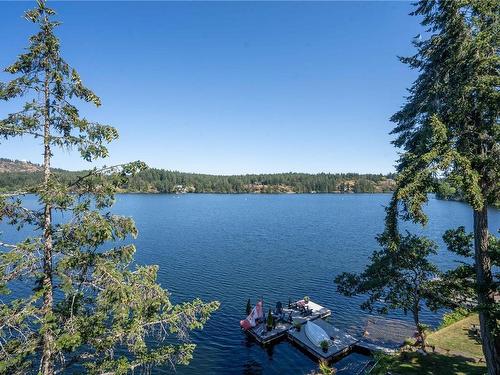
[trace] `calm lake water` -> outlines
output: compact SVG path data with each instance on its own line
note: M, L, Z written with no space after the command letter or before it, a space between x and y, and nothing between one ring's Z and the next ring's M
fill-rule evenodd
M160 265L159 282L172 293L172 301L179 302L199 297L205 300L220 300L221 308L208 323L203 331L194 333L192 337L197 346L194 358L189 367L177 367L178 374L275 374L284 373L305 374L316 367L315 362L285 340L272 348L264 349L249 339L239 330L239 321L243 318L247 299L253 302L262 295L268 308L279 300L287 303L289 298L300 299L305 295L332 310L331 322L340 328L361 332L368 314L358 308L362 298L345 298L336 293L333 278L342 271L361 271L366 264L371 253L378 247L374 237L383 230L384 207L389 202L390 194L310 195L161 195L131 194L118 196L113 212L134 217L139 230L136 258L138 263ZM422 232L442 245L441 236L446 229L463 225L472 230L472 213L467 205L457 202L441 201L431 198L426 208L430 220L428 226ZM443 248L434 260L443 269L453 266L454 258ZM336 366L346 374L359 360L359 355L349 356ZM490 229L496 233L500 225L500 211L492 209L490 213ZM423 322L433 325L438 324L441 315L424 312ZM152 373L171 373L171 368L157 368ZM398 318L411 319L396 312Z

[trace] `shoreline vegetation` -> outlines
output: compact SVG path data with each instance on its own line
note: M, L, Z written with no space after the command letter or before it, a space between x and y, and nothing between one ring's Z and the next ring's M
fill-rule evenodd
M304 173L284 173L233 175L216 175L180 172L153 168L149 168L129 178L124 186L118 190L122 193L226 193L232 194L245 193L274 193L278 194L309 193L389 193L393 191L395 186L395 174L323 173L314 174ZM0 193L10 193L25 190L40 183L43 176L39 165L28 162L2 158L0 162ZM68 171L54 168L53 173L59 179L65 182L70 182L89 171Z
M117 189L117 193L141 194L182 194L189 193L214 194L366 194L393 193L396 185L396 174L322 173L299 173L295 172L260 174L230 175L217 175L174 171L154 168L148 168L134 176L130 176L125 185ZM4 195L25 193L42 181L43 175L40 165L26 161L14 160L0 157L0 194ZM464 195L446 181L440 181L435 192L436 199L461 202L465 202ZM90 171L75 171L53 168L53 174L67 184ZM500 208L500 202L496 202L493 207Z

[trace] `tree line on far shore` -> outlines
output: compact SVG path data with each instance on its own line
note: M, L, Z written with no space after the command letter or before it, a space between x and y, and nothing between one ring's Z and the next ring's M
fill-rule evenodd
M394 191L397 175L393 173L385 174L329 173L310 174L293 172L268 174L227 175L217 175L190 173L160 169L150 168L129 178L121 188L121 192L148 193L294 193L386 193ZM42 182L42 172L37 170L41 167L36 164L0 158L0 192L7 193L26 191ZM434 191L437 199L446 200L465 201L463 193L444 180L436 180ZM52 169L67 184L89 171L69 171L61 169ZM495 202L493 206L500 207L500 202Z
M123 192L178 193L315 193L368 193L389 192L393 191L395 175L344 173L340 174L322 173L316 174L294 173L232 175L228 176L190 173L151 168L141 172L129 178L121 188ZM42 173L37 171L33 172L19 171L0 172L0 192L8 192L27 191L30 187L35 186L42 181ZM84 171L77 172L57 170L53 172L68 183L88 172Z

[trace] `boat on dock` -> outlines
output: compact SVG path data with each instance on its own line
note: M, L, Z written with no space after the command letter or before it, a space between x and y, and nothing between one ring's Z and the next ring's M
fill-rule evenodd
M261 311L257 306L261 306L261 300L259 302L247 319L240 322L240 325L246 334L247 334L262 345L269 345L287 339L291 342L310 355L317 359L332 361L344 355L350 351L358 340L352 336L328 323L324 319L331 315L331 311L327 308L309 300L302 300L289 304L288 308L278 308L271 314L277 320L270 330L263 316L254 320L255 311ZM321 348L321 342L325 340L328 341L329 345L326 351ZM249 327L248 322L256 323Z
M272 313L275 324L269 329L264 318L262 303L260 300L245 320L240 321L240 326L248 335L252 337L261 344L266 344L283 339L287 332L296 325L302 325L309 321L327 317L331 315L331 310L311 301L302 300L289 304L289 307L283 308L280 303Z
M305 352L311 356L319 360L325 360L329 362L335 361L341 358L351 352L358 341L359 340L346 332L336 327L323 319L314 320L314 323L310 322L306 323L303 328L299 330L295 328L288 332L288 339ZM327 350L321 349L321 340L319 341L319 345L317 345L318 339L311 340L308 333L314 325L320 329L314 328L312 329L319 333L319 329L323 331L326 336L322 336L322 338L327 340L329 344ZM306 329L308 325L310 328Z
M240 326L247 335L262 345L270 345L286 339L310 356L318 360L323 360L329 362L335 362L351 353L368 354L381 351L388 353L393 351L402 345L404 338L410 337L412 332L411 326L407 322L370 317L363 333L356 337L324 320L331 315L331 310L308 299L304 299L290 304L284 309L279 301L270 318L265 319L263 304L260 300L246 319L240 322ZM322 345L322 341L328 341L328 346Z
M322 342L326 342L328 343L330 342L330 338L325 331L325 330L316 324L310 321L308 321L304 326L304 330L305 334L310 341L317 347L321 347Z

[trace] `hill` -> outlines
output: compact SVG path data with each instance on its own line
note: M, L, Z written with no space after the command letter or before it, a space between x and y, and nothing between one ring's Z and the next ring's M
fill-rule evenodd
M13 172L24 172L29 173L38 172L42 171L42 167L40 165L32 163L28 161L13 160L4 158L0 158L0 173Z
M322 173L317 174L297 173L255 174L226 176L190 173L151 168L130 178L127 184L121 188L123 192L172 193L372 193L389 192L393 190L395 184L393 175L347 173L342 174ZM38 184L42 180L41 166L33 163L4 159L0 159L0 191L5 192L25 191L31 186ZM69 181L86 171L72 172L54 168L54 173L61 179Z

